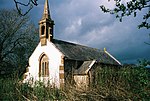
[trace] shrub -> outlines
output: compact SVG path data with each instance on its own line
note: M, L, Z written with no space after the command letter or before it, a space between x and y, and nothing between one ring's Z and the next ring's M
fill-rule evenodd
M117 101L128 100L140 100L149 101L150 99L149 94L150 96L150 81L149 76L150 78L150 73L144 68L145 67L140 65L135 67L131 66L123 67L117 70L113 68L107 67L102 68L97 70L96 73L96 78L95 78L97 81L95 85L89 86L89 88L85 90L77 89L76 87L69 84L62 90L63 89L58 89L49 85L50 86L45 86L42 82L38 82L33 86L32 87L30 83L21 83L20 80L15 77L11 78L0 78L0 101L22 101L27 100L27 101L31 100L36 101L52 101L56 100L61 101L61 100L66 101L86 101L84 100L93 101L106 101L113 100Z

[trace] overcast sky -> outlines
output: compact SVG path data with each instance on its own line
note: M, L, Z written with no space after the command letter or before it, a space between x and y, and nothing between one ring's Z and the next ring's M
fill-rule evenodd
M136 63L138 59L146 59L150 60L150 45L145 44L144 42L150 42L150 36L149 38L150 29L148 30L144 28L140 29L137 28L137 26L142 20L142 15L146 10L137 14L139 15L135 18L132 17L134 16L123 18L123 22L119 22L119 20L114 18L116 17L115 16L108 14L104 14L99 7L100 5L104 5L108 7L113 8L114 6L112 2L110 3L106 2L109 0L49 0L50 9L52 18L55 22L55 29L54 38L59 39L84 45L104 50L104 47L116 58L123 63ZM31 17L31 19L35 24L38 28L38 22L41 18L43 13L44 4L45 0L38 0L38 6L33 8L31 12L29 14ZM13 0L0 0L0 9L5 8L15 8L15 6ZM26 1L28 0L23 0Z

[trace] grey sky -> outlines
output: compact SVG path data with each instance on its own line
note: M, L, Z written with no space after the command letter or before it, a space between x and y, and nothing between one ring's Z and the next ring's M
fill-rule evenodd
M109 7L113 8L114 7L113 3L108 3L107 0L54 0L49 0L51 15L52 18L55 22L55 38L77 43L96 48L102 49L106 46L107 51L111 53L113 55L119 60L124 63L129 62L129 63L133 63L137 62L137 59L149 59L150 61L150 46L145 44L144 42L150 42L150 39L148 34L150 33L150 29L148 30L144 28L142 29L137 29L137 25L140 24L142 16L142 12L138 14L137 18L133 18L133 16L123 18L123 22L121 23L112 15L108 14L104 14L99 7L100 5L104 4ZM38 22L42 16L44 3L45 0L38 0L39 5L38 6L33 8L29 15L31 15L31 18L38 27ZM15 8L15 4L14 6L13 0L1 0L0 3L0 9L5 8Z

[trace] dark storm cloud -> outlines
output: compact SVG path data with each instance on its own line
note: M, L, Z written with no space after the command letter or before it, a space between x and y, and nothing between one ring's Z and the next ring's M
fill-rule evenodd
M108 3L107 0L93 0L95 1L89 0L62 0L64 1L56 0L49 0L49 1L51 12L52 19L55 21L55 38L64 40L78 43L101 49L102 49L102 51L105 46L109 52L122 62L124 63L128 62L133 63L137 62L137 59L140 59L145 58L150 60L150 46L145 44L144 42L149 42L148 34L149 30L145 29L137 29L137 25L141 22L142 14L138 14L137 18L130 17L126 17L124 18L122 23L119 22L113 15L105 14L100 10L99 5L105 4L107 6L112 8L114 7L113 3ZM39 4L38 6L33 8L31 12L30 11L31 18L38 27L38 22L41 18L43 12L44 0L39 0ZM10 4L10 0L2 0L2 4L0 0L0 7L3 3L3 8L5 7L7 8Z

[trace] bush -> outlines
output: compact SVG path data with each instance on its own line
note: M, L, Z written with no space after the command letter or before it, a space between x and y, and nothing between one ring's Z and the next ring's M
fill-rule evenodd
M23 84L18 80L20 79L5 79L1 78L0 81L0 90L1 94L0 97L0 101L22 101L26 100L43 101L50 100L50 101L62 99L63 98L61 94L61 90L60 90L56 88L46 87L42 82L38 82L34 87L31 87L31 85L27 83L23 83Z
M102 68L97 70L96 75L96 81L97 81L95 85L89 86L89 88L85 90L78 89L73 86L68 84L64 90L55 88L53 88L49 85L50 86L46 86L41 82L37 82L33 87L28 83L20 83L20 80L15 77L13 78L0 78L0 101L22 101L27 100L27 101L31 100L36 101L52 101L56 100L61 101L61 100L66 101L86 101L84 100L93 101L112 101L133 100L140 100L149 101L150 99L149 94L150 96L150 81L149 76L150 78L150 73L142 66L135 66L137 67L130 66L126 66L128 67L123 67L117 70L113 68L107 67Z
M121 68L117 70L113 68L105 67L97 71L97 76L96 80L98 80L97 85L96 83L96 88L99 89L106 89L104 90L95 90L99 93L97 94L101 94L105 95L105 98L113 99L118 100L142 100L146 101L150 100L150 96L149 98L150 92L150 78L149 80L150 74L147 69L140 65L141 66L134 66L121 67Z

